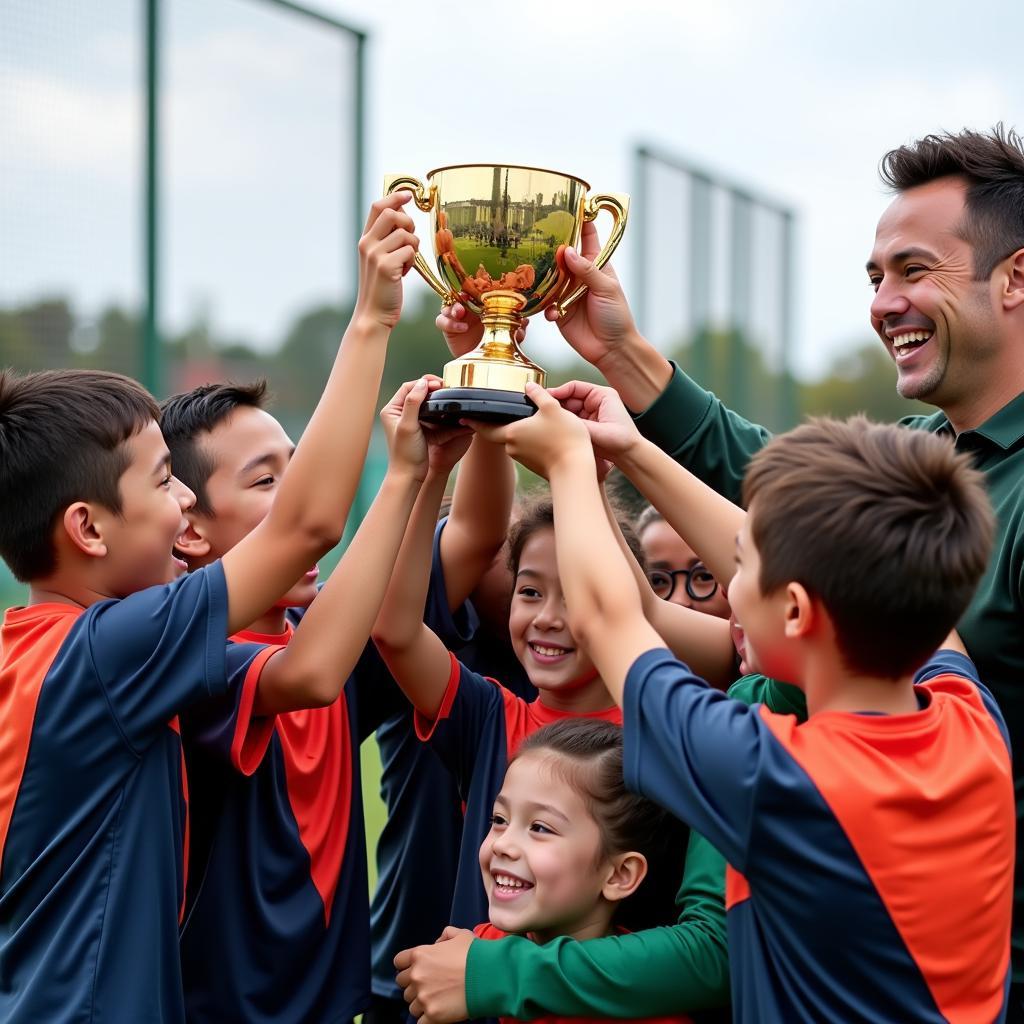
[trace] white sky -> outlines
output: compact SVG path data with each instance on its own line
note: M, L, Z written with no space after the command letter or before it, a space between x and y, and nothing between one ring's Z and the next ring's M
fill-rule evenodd
M876 174L882 152L931 130L989 126L1000 119L1024 129L1024 4L1008 0L976 5L940 0L927 4L657 0L497 3L319 0L318 8L370 31L367 202L376 194L385 171L419 174L448 163L504 161L565 169L608 191L632 191L632 145L651 142L792 203L799 211L795 356L800 373L820 373L836 353L870 337L865 321L869 294L863 269L877 217L887 202ZM170 88L166 116L169 139L164 304L166 322L176 325L205 309L218 330L268 344L308 302L336 297L340 282L351 282L351 253L337 251L338 232L349 229L346 161L336 139L323 138L322 125L345 100L337 69L338 42L248 0L165 0L174 55L165 71ZM45 37L38 0L0 0L0 129L0 302L69 289L84 310L114 296L128 302L138 294L138 243L135 221L139 145L134 3L127 0L57 0L61 9L105 8L108 19L68 33L64 50ZM548 324L531 329L531 351L550 364L557 361L560 342ZM615 263L629 291L633 252L628 229ZM106 55L107 76L75 63L82 55ZM667 225L664 252L673 252L672 225ZM68 224L75 224L72 243L61 240Z

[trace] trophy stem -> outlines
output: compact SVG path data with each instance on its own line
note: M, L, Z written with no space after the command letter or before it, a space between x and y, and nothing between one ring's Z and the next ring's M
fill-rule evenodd
M474 350L446 365L442 374L445 387L475 387L524 393L526 384L531 381L543 386L546 378L545 371L527 358L519 348L514 336L525 322L518 312L526 304L523 296L513 290L496 290L483 294L482 299L484 309L481 315L484 332L482 340Z

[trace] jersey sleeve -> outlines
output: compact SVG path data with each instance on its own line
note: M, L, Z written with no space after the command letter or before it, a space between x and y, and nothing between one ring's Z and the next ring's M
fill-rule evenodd
M505 713L499 685L472 671L451 654L451 669L446 691L436 719L430 720L416 711L414 718L416 734L421 741L428 742L454 777L464 798L473 774L482 736L490 733L494 721Z
M729 409L717 398L686 375L673 362L673 375L666 388L650 407L634 418L642 434L709 486L736 504L740 504L742 480L750 458L772 437L765 428L750 422Z
M471 603L467 601L454 611L450 611L440 548L441 537L448 520L447 516L439 520L434 536L431 571L424 614L424 622L442 641L449 649L460 647L472 641L479 626L479 619Z
M198 701L222 696L230 685L226 665L227 631L227 587L220 561L183 576L172 584L148 588L120 600L102 602L87 609L85 627L89 653L111 713L129 747L137 752L151 741L154 731Z
M655 649L640 656L627 673L624 696L624 772L627 786L654 800L709 839L740 872L745 871L755 800L766 775L774 770L774 759L762 756L777 747L758 711L713 689L664 649Z
M939 649L932 657L914 676L914 685L920 685L941 675L954 675L959 676L971 682L977 690L987 710L999 728L1008 748L1012 751L1008 729L1001 710L993 694L981 681L976 666L970 657L959 652Z
M190 741L244 776L252 775L262 761L274 730L276 718L272 716L255 716L253 711L260 674L269 659L285 647L278 645L263 645L247 643L229 643L226 653L228 689L217 697L196 704L182 715L182 726Z
M466 975L466 995L470 1018L499 1016L526 1019L546 1016L636 1018L673 1015L725 1005L730 997L724 899L725 860L704 838L692 831L678 903L680 914L677 925L581 942L562 937L540 946L518 936L491 942L474 942L470 945Z

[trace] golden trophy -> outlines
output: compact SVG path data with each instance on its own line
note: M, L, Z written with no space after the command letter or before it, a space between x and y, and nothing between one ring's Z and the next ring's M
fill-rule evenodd
M527 318L552 305L564 312L585 293L586 287L573 281L562 256L566 246L578 246L583 223L594 220L603 208L613 216L613 229L594 263L600 268L608 261L622 237L628 214L629 196L609 193L588 196L590 186L580 178L553 171L514 165L457 165L429 171L426 186L417 178L399 174L385 178L385 196L401 189L412 192L418 209L430 213L437 275L420 252L415 259L416 270L447 305L459 301L482 319L483 337L476 349L444 365L443 387L432 394L422 409L423 420L452 423L464 417L504 423L531 415L536 408L524 394L528 381L544 386L546 372L523 355L515 338Z

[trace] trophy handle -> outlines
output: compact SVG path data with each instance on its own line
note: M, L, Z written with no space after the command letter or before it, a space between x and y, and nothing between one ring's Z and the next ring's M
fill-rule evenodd
M432 186L428 191L420 180L412 176L400 175L390 175L385 177L384 188L384 196L390 195L397 191L405 190L412 193L416 206L422 211L428 213L433 210L436 200L436 189ZM414 267L427 284L440 296L446 305L450 305L458 301L458 296L452 289L444 284L431 269L424 257L418 251L414 259Z
M595 266L600 269L607 263L621 240L627 221L630 203L630 196L619 193L604 193L590 196L583 211L583 220L589 222L596 219L600 210L607 210L613 216L613 226L612 231L594 262ZM562 314L587 291L587 285L579 285L564 299L558 302L556 307Z

